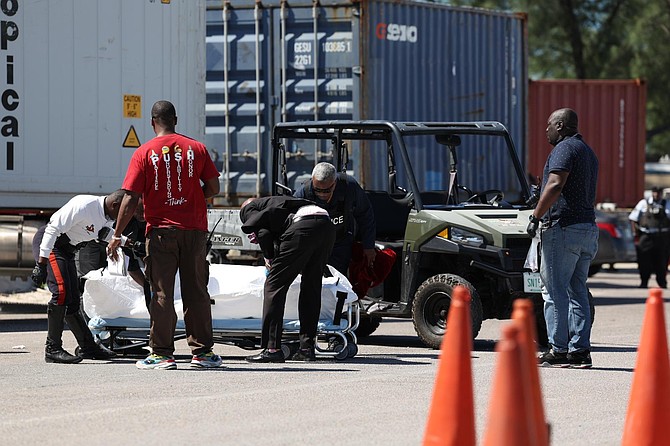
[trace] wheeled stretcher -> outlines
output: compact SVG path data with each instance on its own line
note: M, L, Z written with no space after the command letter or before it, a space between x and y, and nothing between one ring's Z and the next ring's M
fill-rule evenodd
M83 308L89 319L89 328L102 339L109 338L109 347L121 353L125 349L147 346L150 321L142 288L128 275L112 275L106 268L87 273L83 296ZM246 349L260 349L262 314L263 288L265 277L265 267L221 264L211 264L208 287L212 306L212 322L215 342L234 345ZM347 278L330 266L331 277L324 277L322 282L321 309L318 326L316 352L317 356L329 356L341 360L355 356L358 352L357 341L354 331L359 321L359 308L357 298ZM299 275L288 290L284 317L283 352L287 358L297 350L299 329L298 304L300 281ZM174 304L178 319L175 340L184 339L185 335L179 277L177 273Z

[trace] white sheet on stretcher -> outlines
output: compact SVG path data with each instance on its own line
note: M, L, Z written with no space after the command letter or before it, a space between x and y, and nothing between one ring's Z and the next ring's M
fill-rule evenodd
M211 264L208 288L213 304L211 309L214 328L227 328L250 327L244 320L255 319L260 320L262 316L263 288L266 276L264 266L254 266ZM84 310L90 319L89 325L95 329L103 329L107 321L122 319L146 320L148 325L149 316L146 306L142 288L129 276L112 275L105 269L88 272L83 297ZM357 299L347 278L329 265L333 277L323 278L322 287L320 320L328 323L332 322L335 312L338 291L346 292L345 307ZM299 275L289 288L284 315L285 327L298 320L298 300L301 276ZM179 319L178 326L183 326L183 314L179 275L177 273L175 287L175 310ZM261 327L257 320L252 325Z

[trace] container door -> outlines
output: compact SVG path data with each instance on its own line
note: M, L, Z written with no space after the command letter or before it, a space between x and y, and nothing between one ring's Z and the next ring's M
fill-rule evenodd
M207 60L206 87L206 140L208 148L216 153L215 163L221 172L221 191L224 202L219 204L238 204L247 197L262 195L268 191L269 160L265 154L269 153L268 143L273 124L270 106L272 102L271 55L271 10L263 9L257 5L251 9L231 9L225 3L222 8L207 10L207 34L206 38Z
M208 148L215 150L218 155L217 163L222 172L222 191L224 198L218 204L238 204L247 197L268 195L270 191L270 144L272 128L276 122L324 119L358 119L358 113L354 111L356 92L359 43L351 29L358 29L358 18L351 6L308 6L312 2L294 3L290 7L284 2L267 2L253 4L238 2L208 3L207 20L207 120L206 137ZM309 175L316 162L333 160L328 143L319 144L291 141L287 148L289 186L295 189Z
M361 34L362 46L363 95L362 99L363 119L379 119L419 121L500 121L507 127L516 143L519 158L524 159L522 150L525 133L526 68L525 19L520 15L480 9L463 9L440 5L383 1L365 2ZM448 171L449 162L443 150L432 151L417 147L411 156L419 187L431 189L446 188L449 180ZM361 175L366 183L374 187L387 174L386 166L374 159L363 158ZM472 157L461 161L476 164L480 153L472 153ZM492 175L505 175L506 160L500 159L501 170ZM517 178L509 178L511 184L516 184Z
M360 115L355 106L358 102L359 67L358 15L357 10L349 6L333 7L283 7L275 9L274 60L277 64L274 73L278 105L275 116L278 122L326 120L344 120L359 119ZM331 141L293 140L287 143L286 151L289 187L296 189L304 180L308 179L315 164L324 161L334 163Z

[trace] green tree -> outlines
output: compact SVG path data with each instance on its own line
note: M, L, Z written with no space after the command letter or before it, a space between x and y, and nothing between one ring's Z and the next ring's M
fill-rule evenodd
M639 18L636 20L630 36L631 41L636 51L636 56L632 61L634 75L647 79L648 83L647 124L647 154L656 157L670 153L670 98L670 48L667 43L670 39L670 0L654 0L646 3L646 6L639 11Z
M652 159L670 153L670 110L667 106L670 102L670 48L667 44L670 39L670 0L456 0L440 2L460 6L470 6L528 13L529 55L529 74L532 79L616 79L641 78L647 81L647 152Z

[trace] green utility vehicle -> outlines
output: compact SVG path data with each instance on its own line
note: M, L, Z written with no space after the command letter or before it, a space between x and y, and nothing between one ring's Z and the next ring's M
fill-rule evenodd
M378 121L314 121L276 124L273 133L273 195L290 194L310 175L290 177L286 159L313 150L320 160L332 162L338 170L354 175L366 191L375 212L378 249L391 248L397 255L391 272L382 283L370 289L361 301L363 312L357 335L370 335L384 318L412 318L417 335L428 346L438 349L446 329L446 320L454 287L462 284L471 293L472 336L476 337L484 319L510 318L513 300L523 297L533 298L536 303L538 326L546 337L541 309L540 277L523 266L532 240L526 232L533 197L512 140L506 128L498 122L400 122ZM416 160L431 168L418 172L413 166Z

